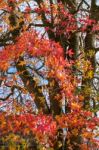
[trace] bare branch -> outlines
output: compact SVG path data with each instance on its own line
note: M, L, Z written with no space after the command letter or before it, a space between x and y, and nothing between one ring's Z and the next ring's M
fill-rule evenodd
M5 101L12 95L14 94L12 92L10 93L4 98L0 98L1 101Z

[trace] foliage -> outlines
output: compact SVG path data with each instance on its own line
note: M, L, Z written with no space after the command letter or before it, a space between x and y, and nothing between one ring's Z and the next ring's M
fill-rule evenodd
M97 116L97 109L99 105L98 86L94 82L94 81L98 82L99 78L97 74L97 66L95 62L95 55L99 48L93 45L97 42L99 29L98 16L97 12L99 9L94 0L89 5L86 1L76 2L75 0L71 1L57 0L58 1L50 0L42 1L44 0L6 0L8 1L0 0L0 17L1 21L0 32L0 73L0 107L2 110L0 114L0 140L1 148L6 147L16 149L21 149L54 150L60 150L64 149L69 150L87 150L98 147L98 143L97 139L98 135L98 128L99 120Z

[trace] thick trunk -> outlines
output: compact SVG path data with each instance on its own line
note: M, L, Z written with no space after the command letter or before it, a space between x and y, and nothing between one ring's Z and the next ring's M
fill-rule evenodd
M85 56L86 57L85 60L86 61L88 60L90 63L91 68L87 68L89 69L85 72L85 75L82 80L82 93L84 97L84 107L85 109L90 108L90 102L92 90L91 91L92 85L92 80L94 76L95 68L95 53L97 52L95 46L95 36L92 32L92 26L89 26L88 25L86 34L85 39L85 46L84 50ZM97 6L96 5L96 0L92 0L91 3L90 15L90 19L95 19L97 22L99 19L99 7ZM89 76L88 78L88 74L89 72L93 72L92 76L91 77ZM90 51L94 54L91 57L90 54L89 55ZM86 92L87 89L90 92Z
M18 61L16 65L17 70L19 73L19 75L23 82L24 86L28 91L29 93L34 95L34 101L39 111L43 111L46 114L50 113L49 112L48 108L46 104L46 100L42 92L42 87L38 86L36 82L30 74L25 65L25 63L22 67L20 64L23 60L24 62L24 58L21 56ZM16 27L17 23L17 21L20 21L18 20L17 19L14 11L15 9L15 3L11 1L10 3L9 1L9 5L12 9L12 11L9 17L10 26L12 27ZM22 30L24 22L22 23L21 23L18 25L20 26L12 30L11 34L12 32L12 35L13 41L16 42L17 35L18 36L20 35L20 31Z
M20 57L18 62L16 66L17 70L19 73L19 75L22 80L24 84L24 86L29 93L34 95L34 101L38 109L38 111L42 111L46 114L50 113L49 112L49 108L48 110L46 103L46 100L42 92L42 87L37 85L36 81L35 81L26 68L26 67L25 65L21 66L20 67L20 62L25 60L22 58L24 57Z

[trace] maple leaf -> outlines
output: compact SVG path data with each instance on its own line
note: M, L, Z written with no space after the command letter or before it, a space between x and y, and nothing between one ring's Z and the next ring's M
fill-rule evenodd
M22 66L26 65L26 62L25 61L21 61L17 64L20 66Z
M87 76L87 78L92 79L94 74L93 70L89 70L91 71L88 71Z
M89 141L90 137L90 144L95 135L92 130L94 130L98 125L98 121L90 111L91 107L95 107L86 104L86 100L90 103L94 94L95 100L93 103L97 103L97 90L93 95L92 85L89 83L93 77L95 68L93 64L95 53L91 48L88 51L86 44L88 41L89 47L92 43L91 40L87 40L87 36L90 39L94 39L94 35L99 29L98 21L88 17L91 16L94 18L94 12L96 13L97 9L92 11L89 8L86 16L82 14L82 10L75 11L76 1L75 5L67 1L66 2L59 0L56 2L50 0L44 1L38 1L32 5L31 0L14 0L10 0L6 1L0 0L0 6L1 10L0 17L2 26L0 26L0 30L2 33L0 36L0 45L3 49L0 49L0 87L0 94L2 93L7 94L6 89L11 91L13 95L11 97L11 108L7 105L7 109L5 113L1 112L0 117L0 140L2 139L9 144L10 138L15 143L20 142L20 136L22 136L23 145L24 143L23 137L25 137L29 145L33 144L30 139L34 142L43 149L57 149L57 147L64 149L81 149L79 141L83 142L84 138ZM76 64L73 56L75 52L75 44L79 45L79 50L76 51L80 54L83 50L83 56L78 55L77 57ZM12 66L16 64L16 72L11 72L14 74L9 74L9 66ZM32 67L28 69L28 65L37 67L38 77L33 76L34 71ZM38 84L43 80L39 77L42 72L42 78L47 79L47 85L44 80L43 86ZM72 39L72 35L77 38L79 30L80 32L79 37L76 42ZM78 83L79 73L81 69L80 89ZM83 150L87 149L85 142L84 141ZM84 103L89 108L85 111ZM58 129L62 130L61 134L59 135ZM20 57L25 59L24 61L20 61ZM66 142L66 147L61 143ZM18 85L14 89L12 85ZM29 77L25 76L28 71ZM92 108L94 109L93 113L96 112L96 108ZM43 94L42 86L45 89ZM65 58L65 54L70 57ZM42 63L43 67L38 67ZM71 67L75 64L75 68ZM74 147L79 145L79 148ZM82 9L82 2L80 6ZM81 18L77 17L81 15ZM14 27L14 21L16 22ZM78 64L78 70L76 69ZM10 80L13 80L12 84ZM62 138L62 141L58 140ZM82 39L82 35L84 34Z
M74 55L73 49L69 49L66 53L67 54L71 57Z

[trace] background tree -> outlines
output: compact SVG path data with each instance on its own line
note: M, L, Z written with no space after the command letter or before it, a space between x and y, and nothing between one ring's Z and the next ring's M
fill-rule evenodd
M98 120L97 117L97 109L99 105L99 97L98 93L99 89L97 85L99 79L96 67L95 55L99 49L95 43L98 43L98 32L99 28L98 21L99 17L98 13L99 7L96 3L96 0L91 0L91 3L84 0L79 1L73 0L45 0L9 0L5 1L1 0L0 7L1 32L0 37L0 61L1 63L0 68L1 72L0 85L0 93L1 106L5 104L7 107L6 114L1 112L1 140L4 135L6 144L11 139L15 144L21 137L21 142L26 142L38 149L44 148L46 149L51 148L56 150L67 149L79 150L80 149L88 149L91 145L96 143L95 139L96 133L92 132L96 129Z

